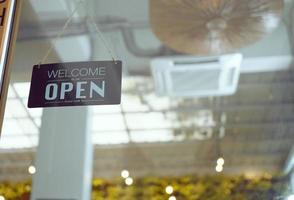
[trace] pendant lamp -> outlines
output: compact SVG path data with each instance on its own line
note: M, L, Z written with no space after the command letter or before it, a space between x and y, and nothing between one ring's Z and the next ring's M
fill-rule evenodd
M280 20L283 7L283 0L150 0L150 18L151 26L154 32L161 41L171 48L179 52L197 55L206 55L227 53L256 42L275 29L278 25Z

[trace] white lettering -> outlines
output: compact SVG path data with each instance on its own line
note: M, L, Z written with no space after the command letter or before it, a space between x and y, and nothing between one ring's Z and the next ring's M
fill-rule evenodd
M59 70L58 75L59 78L63 78L67 77L66 72L67 74L67 70Z
M100 87L93 82L91 80L90 85L90 98L93 98L93 91L95 92L102 97L106 96L105 95L105 81L102 81L102 86Z
M89 75L96 76L94 75L98 76L99 74L98 68L95 68L95 70L91 68L89 70Z
M81 69L80 70L80 76L87 76L88 74L88 69L87 68L83 68Z
M99 70L99 75L104 76L106 75L106 68L104 67L100 67Z
M48 84L46 87L45 94L45 99L48 100L55 100L57 97L58 89L58 85L54 83L50 83L52 84ZM52 88L52 92L51 91ZM50 94L52 93L52 95Z
M81 99L85 99L86 97L87 96L82 96L81 93L86 90L82 88L82 84L83 85L88 83L84 81L85 82L77 82L76 95L77 100L78 98Z
M71 83L65 82L67 83L62 83L61 86L60 99L64 99L65 97L65 93L68 92L72 91L73 89L73 84Z
M48 76L50 79L53 75L54 78L56 78L58 74L58 71L55 71L53 69L50 73L48 70Z
M64 82L59 85L58 83L50 83L46 86L45 91L45 100L51 101L54 100L58 100L71 99L73 98L78 99L95 98L99 96L99 97L105 97L105 86L106 84L104 80L98 83L97 83L93 81L82 81L74 83L68 82Z
M72 77L78 77L79 75L79 70L77 69L73 69L71 72ZM76 72L78 73L75 73Z

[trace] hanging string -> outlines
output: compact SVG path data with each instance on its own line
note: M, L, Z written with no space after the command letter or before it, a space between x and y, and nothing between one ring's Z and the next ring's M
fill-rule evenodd
M72 12L69 17L65 23L63 27L54 40L53 43L51 43L50 47L42 59L39 63L39 66L46 61L48 57L52 51L54 47L54 44L56 44L57 40L61 38L62 34L63 35L69 24L73 18L74 14L76 13L78 9L80 4L84 2L81 1L79 2L78 2L75 8Z
M115 63L116 65L116 62L114 54L113 54L111 49L110 49L108 44L101 31L97 24L92 16L89 16L88 21L94 25L96 32L97 32L100 39L103 43L104 47L107 49L108 53L112 58L112 59Z
M46 62L47 59L51 53L54 48L54 46L56 43L62 36L70 23L74 17L75 14L79 8L82 3L84 6L84 1L78 1L74 9L65 23L61 30L57 35L53 42L51 43L50 47L44 56L40 61L39 64L39 68L41 64ZM94 26L96 31L98 34L100 39L107 50L112 59L115 63L116 65L116 59L115 61L114 55L108 45L103 35L95 21L92 16L87 19L90 20Z

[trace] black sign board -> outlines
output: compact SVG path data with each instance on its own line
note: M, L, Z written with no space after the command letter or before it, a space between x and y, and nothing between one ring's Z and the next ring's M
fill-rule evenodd
M103 105L120 104L121 97L122 61L97 61L95 62L83 62L59 63L39 65L34 65L33 70L30 91L28 104L28 108L43 107L78 106L93 105Z

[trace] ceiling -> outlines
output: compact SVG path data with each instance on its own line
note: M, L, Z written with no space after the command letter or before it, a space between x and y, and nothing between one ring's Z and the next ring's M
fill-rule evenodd
M293 128L294 116L294 72L292 66L282 71L242 74L237 93L231 96L202 98L201 99L163 98L156 97L149 65L150 59L160 56L177 54L162 45L152 32L148 23L148 0L129 0L127 4L123 1L107 0L91 0L86 3L87 13L83 7L77 12L71 24L59 40L54 40L62 28L76 1L68 0L52 0L48 3L44 4L37 0L25 1L16 49L16 53L4 124L0 146L0 180L22 180L30 178L26 168L33 162L41 123L42 110L30 110L26 108L30 75L32 66L41 60L50 46L54 45L54 50L45 62L98 60L111 58L98 35L93 28L93 24L85 23L85 13L93 15L107 42L116 57L124 61L124 77L122 105L104 108L93 107L95 120L104 120L105 126L99 129L92 127L93 143L95 147L94 177L117 177L123 168L130 169L134 176L155 175L173 175L213 173L217 157L223 155L226 160L225 173L255 175L266 173L274 173L282 171L294 142ZM292 43L289 36L292 25L288 24L291 12L286 10L284 21L274 33L265 37L262 41L240 50L247 57L265 57L291 54ZM111 126L115 119L116 127ZM293 1L288 1L290 6Z

